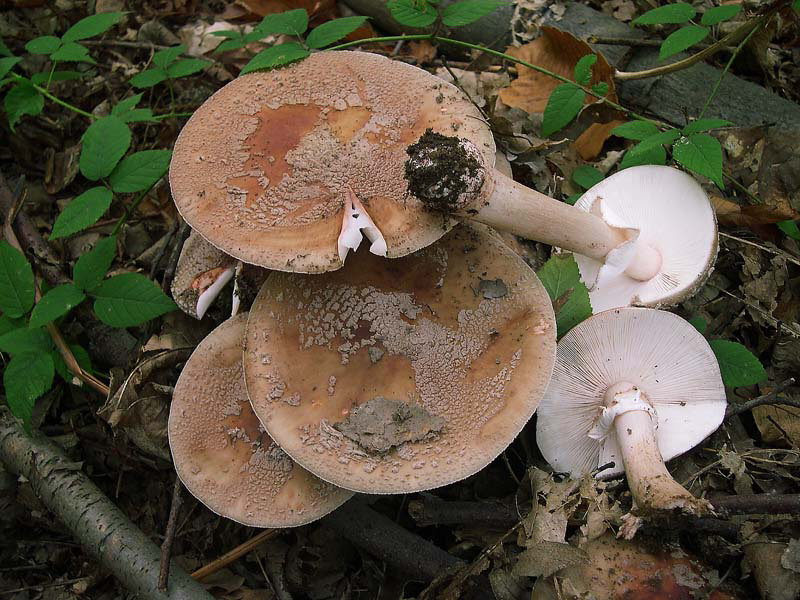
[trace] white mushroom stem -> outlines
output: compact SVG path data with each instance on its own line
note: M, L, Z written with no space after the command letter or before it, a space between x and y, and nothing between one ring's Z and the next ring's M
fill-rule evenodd
M611 386L605 393L605 408L595 427L589 434L590 438L602 440L609 434L613 425L622 457L627 479L634 501L637 512L645 514L660 511L668 511L676 509L688 514L698 515L707 514L713 510L710 502L695 497L671 477L665 465L655 435L657 420L656 412L640 389L631 383L623 382Z
M362 241L362 230L371 243L370 252L380 256L386 256L387 250L387 244L382 234L369 215L352 189L348 185L345 195L342 227L338 242L338 253L341 261L344 262L349 250L356 250Z
M612 226L607 218L571 206L526 187L497 171L491 173L495 186L489 201L480 206L478 212L472 218L496 228L530 239L556 246L616 266L632 278L645 282L658 274L662 262L660 253L650 245L637 241L639 230Z
M222 289L234 276L234 265L227 268L214 280L212 284L202 291L198 297L197 302L196 311L198 319L202 319L205 313L219 294Z

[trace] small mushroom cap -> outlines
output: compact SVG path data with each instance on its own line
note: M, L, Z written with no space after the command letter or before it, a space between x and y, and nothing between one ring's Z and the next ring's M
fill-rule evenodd
M614 429L602 442L588 436L604 407L604 395L607 389L617 383L630 382L639 388L655 410L657 417L656 438L662 457L666 461L691 449L719 427L724 417L727 401L717 360L705 338L690 324L672 313L652 309L628 307L606 311L593 316L574 327L559 341L555 369L537 416L537 442L546 460L555 470L579 477L613 461L616 465L599 473L599 477L612 477L624 473L624 467Z
M189 224L219 248L241 260L277 270L316 273L341 268L337 242L342 226L345 193L349 185L386 239L388 257L403 256L434 242L456 223L424 210L421 202L408 194L404 171L407 146L418 139L427 128L470 138L485 156L488 164L494 164L494 141L480 114L456 87L416 67L368 52L319 52L286 68L241 76L218 91L196 111L177 138L170 168L170 186L179 211Z
M718 246L718 240L715 214L706 194L697 182L687 174L672 167L647 165L627 168L602 181L585 192L575 206L584 210L601 214L610 225L636 228L640 230L638 242L650 245L660 253L662 261L661 268L656 276L646 281L635 280L619 270L603 267L603 263L581 255L575 255L583 280L590 288L590 298L594 313L626 305L640 305L654 307L673 305L690 296L703 284L711 273Z
M203 315L198 313L198 301L204 292L213 287L221 287L233 277L233 271L236 260L218 249L206 241L199 233L192 231L184 244L180 254L171 288L172 294L176 303L182 311L196 318L202 318Z
M254 409L272 436L290 456L320 477L345 488L368 493L404 493L433 488L460 480L482 469L510 444L536 409L551 373L555 349L555 322L549 297L533 271L486 228L460 225L434 245L404 258L388 261L359 250L340 271L314 276L272 273L254 303L247 329L245 359L246 382Z
M242 369L242 343L248 314L243 313L224 322L200 343L186 364L175 387L168 424L170 446L178 476L189 491L214 512L249 526L274 528L298 526L318 519L344 503L353 494L320 480L293 462L266 433L253 412L246 393Z

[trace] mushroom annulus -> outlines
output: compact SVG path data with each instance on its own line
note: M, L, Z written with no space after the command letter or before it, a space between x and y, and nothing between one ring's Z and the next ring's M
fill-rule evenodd
M554 469L578 478L612 462L612 467L600 471L597 476L603 478L617 476L625 472L634 503L634 514L644 515L673 510L696 515L708 513L712 508L709 502L695 497L671 477L663 462L691 449L719 427L725 415L726 397L717 360L705 338L690 324L673 313L652 309L631 307L604 311L578 324L559 341L554 373L538 411L537 442L545 458ZM632 535L635 530L635 521L631 520L625 535Z

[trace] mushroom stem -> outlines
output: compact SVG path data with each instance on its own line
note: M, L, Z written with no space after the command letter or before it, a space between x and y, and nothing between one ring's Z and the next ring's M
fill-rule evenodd
M706 499L698 499L672 478L665 465L655 437L656 414L646 397L634 384L623 382L610 387L605 396L606 407L596 428L590 433L590 437L601 437L604 428L612 418L628 482L637 512L646 513L678 509L684 513L695 515L709 514L714 509Z
M489 201L481 206L473 218L493 227L568 250L607 263L618 262L627 275L639 281L647 281L656 275L661 267L661 254L650 245L636 241L638 230L611 226L600 216L574 207L526 187L495 170L491 175L495 185Z
M351 188L348 185L345 193L342 228L338 241L338 253L341 261L344 262L349 250L357 250L362 240L362 230L371 243L370 252L379 256L386 256L387 250L387 244L382 234L369 215L360 201Z

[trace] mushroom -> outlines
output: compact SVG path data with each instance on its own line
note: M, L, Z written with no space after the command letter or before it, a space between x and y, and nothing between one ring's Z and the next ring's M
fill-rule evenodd
M269 433L293 459L326 481L356 491L381 494L413 492L445 485L465 478L487 465L509 445L536 409L550 376L555 353L555 322L549 297L533 271L486 227L462 225L452 231L436 244L401 259L387 260L362 251L353 255L342 270L317 276L272 272L252 306L247 327L244 367L246 384L254 409Z
M363 213L372 250L395 259L433 243L460 220L468 218L576 252L609 267L591 281L618 306L634 302L652 305L674 302L695 288L708 272L716 251L716 225L709 201L688 176L667 167L633 167L599 184L605 195L601 200L590 190L578 209L526 188L493 169L495 148L491 132L469 100L454 86L418 68L374 54L358 52L319 52L285 69L246 75L224 86L196 111L177 139L170 169L170 181L177 208L188 222L222 250L246 262L286 271L317 273L341 268L347 250L358 244L361 227L350 218L354 210ZM665 200L661 191L673 177L677 190ZM619 196L635 200L635 208L609 198ZM692 256L671 252L689 246L697 250ZM692 214L691 227L684 227L686 214ZM681 222L667 226L679 214Z
M554 469L579 477L613 462L613 466L599 471L598 477L609 478L625 472L634 501L635 512L643 514L676 509L689 514L709 513L711 506L706 500L695 498L671 477L663 462L694 447L719 427L725 414L726 396L717 361L708 343L690 324L672 313L644 308L622 308L599 313L575 326L559 342L554 373L539 409L537 428L537 441L544 457ZM631 520L631 528L624 534L633 535L636 523Z
M183 369L175 387L168 424L169 441L177 474L188 490L212 511L243 524L258 527L291 527L311 522L332 511L351 497L352 493L323 482L293 462L266 433L253 412L247 396L242 373L242 343L248 314L244 313L233 317L221 324L198 345Z

